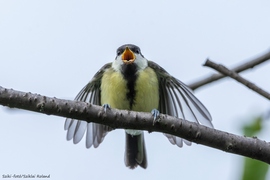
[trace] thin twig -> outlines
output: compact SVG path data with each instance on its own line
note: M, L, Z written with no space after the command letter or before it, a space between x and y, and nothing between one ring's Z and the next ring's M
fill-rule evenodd
M204 65L205 66L210 67L227 76L229 76L239 82L261 95L270 100L270 94L264 90L253 83L240 76L239 74L231 70L230 70L224 66L223 65L214 63L213 61L207 60Z
M261 55L260 56L246 62L236 67L231 69L233 71L238 73L254 67L268 60L270 60L270 51L267 52ZM194 90L198 88L213 82L223 78L226 77L222 74L213 74L203 79L197 81L188 85L190 88Z

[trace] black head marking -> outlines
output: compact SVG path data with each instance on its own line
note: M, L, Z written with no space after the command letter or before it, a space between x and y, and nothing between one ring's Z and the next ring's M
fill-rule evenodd
M116 52L117 56L121 55L124 51L127 46L131 51L133 51L134 53L141 54L142 57L143 55L141 53L141 51L139 47L135 45L131 44L127 44L120 46L117 50Z
M135 102L134 101L136 96L136 92L135 87L136 81L138 76L137 71L138 66L137 68L136 62L131 64L122 64L121 71L123 75L127 82L127 87L128 91L126 95L126 96L129 101L130 108L131 110ZM131 44L126 44L119 47L116 52L117 53L117 57L116 58L122 54L125 50L127 46L132 52L133 52L136 54L140 54L143 58L143 56L139 47L135 45Z

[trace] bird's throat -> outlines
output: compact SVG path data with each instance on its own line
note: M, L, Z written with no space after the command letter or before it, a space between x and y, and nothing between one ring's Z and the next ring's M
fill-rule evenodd
M137 68L136 64L132 63L133 64L124 64L122 67L122 71L124 78L127 82L127 85L128 91L126 95L129 102L130 108L131 110L134 103L134 100L136 95L135 86L136 81L138 76L136 72L137 72Z

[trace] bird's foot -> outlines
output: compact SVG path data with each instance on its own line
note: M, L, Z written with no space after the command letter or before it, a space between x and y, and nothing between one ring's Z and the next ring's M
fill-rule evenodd
M152 116L154 117L153 124L154 126L155 124L155 123L160 121L159 114L160 116L160 112L156 109L153 109L151 112Z
M108 108L110 111L111 108L109 104L104 104L101 106L104 108L105 114Z

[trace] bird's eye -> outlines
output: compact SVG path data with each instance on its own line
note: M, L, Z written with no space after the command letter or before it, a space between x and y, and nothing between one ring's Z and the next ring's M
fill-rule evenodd
M141 52L139 51L141 50L137 49L136 48L135 53L139 54Z
M117 52L117 56L121 55L121 51L119 49Z

